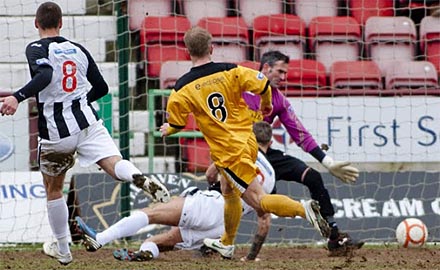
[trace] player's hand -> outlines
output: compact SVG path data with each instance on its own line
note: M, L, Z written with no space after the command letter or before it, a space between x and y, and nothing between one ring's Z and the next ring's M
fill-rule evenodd
M272 104L265 104L267 105L262 104L261 109L262 115L265 116L269 116L272 112L273 108Z
M2 97L0 99L0 103L2 103L1 107L0 108L0 113L3 115L11 115L15 114L16 111L18 106L18 102L16 98L15 97L11 95L12 96Z
M359 176L359 170L356 168L350 165L351 163L347 161L335 161L330 157L327 154L322 161L322 165L328 169L330 173L341 180L342 182L350 184L355 183L357 179Z
M167 131L169 127L169 123L165 123L160 127L160 131L162 135L162 137L166 137L168 135L168 131Z
M247 256L243 257L239 260L243 262L249 262L247 261L254 262L258 262L262 260L259 258L258 257L253 260L247 258Z
M213 162L208 168L205 173L205 175L209 184L213 184L217 182L218 180L218 174L219 172L217 168Z

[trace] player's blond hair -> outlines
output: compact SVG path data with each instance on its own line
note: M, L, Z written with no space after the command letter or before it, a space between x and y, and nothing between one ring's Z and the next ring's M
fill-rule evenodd
M210 53L211 44L212 40L212 36L207 30L197 26L190 28L185 34L184 37L184 41L185 45L188 50L190 55L196 57L203 57L209 55Z

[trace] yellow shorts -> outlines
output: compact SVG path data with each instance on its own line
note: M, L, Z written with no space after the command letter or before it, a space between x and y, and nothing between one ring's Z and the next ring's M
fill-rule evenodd
M226 168L219 168L220 172L228 181L234 187L240 191L240 193L244 193L248 186L257 176L257 167L255 164L258 152L258 146L256 141L255 136L250 136L245 148L240 156L236 162Z

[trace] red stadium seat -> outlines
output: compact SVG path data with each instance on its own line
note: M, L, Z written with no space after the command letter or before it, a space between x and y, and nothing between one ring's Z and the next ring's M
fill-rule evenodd
M180 138L179 141L181 149L181 158L184 163L185 170L189 172L204 172L209 166L211 164L210 151L209 147L204 138ZM193 114L190 114L186 125L183 131L198 131L199 129L194 118Z
M187 123L183 131L198 131L199 129L196 122L194 115L191 112L188 117Z
M160 67L162 62L176 60L189 60L189 56L183 42L183 37L185 33L191 26L189 20L184 17L157 17L149 16L144 19L140 34L141 51L143 56L147 63L146 73L147 77L154 77L156 78L160 76Z
M160 85L161 89L170 89L174 87L176 80L186 73L190 70L192 66L192 62L190 61L167 61L163 63L162 63L161 67L160 76Z
M379 68L375 62L371 61L342 61L333 63L330 70L330 84L331 88L337 90L360 89L364 90L368 89L375 90L380 90L383 88L382 83L381 72Z
M275 14L273 15L265 15L254 18L254 31L253 35L254 45L257 48L254 59L258 60L262 54L270 50L278 50L287 55L292 59L302 59L304 53L306 29L303 20L298 16L287 14Z
M365 24L365 31L364 33L367 50L366 51L368 56L377 63L382 73L384 77L389 64L390 65L395 61L410 61L414 60L415 56L417 38L415 25L411 19L407 17L400 16L398 17L370 17Z
M237 62L247 60L248 36L248 30L244 20L240 17L207 17L200 20L197 25L208 30L213 36L212 42L214 46L212 57L212 61L223 62Z
M435 42L428 42L427 46L426 47L426 58L429 62L433 63L436 68L437 71L440 75L440 38Z
M191 26L188 19L184 17L180 16L157 17L149 16L144 19L143 24L141 28L142 32L141 38L143 38L144 42L150 44L156 42L172 42L174 41L179 42L183 42L183 37L185 33Z
M172 16L171 1L169 0L147 0L149 1L141 0L129 0L128 3L129 27L130 30L135 31L140 29L143 21L146 16Z
M338 16L338 0L295 0L295 14L303 19L307 27L311 23L312 18L320 16Z
M437 72L434 66L431 62L425 61L415 61L407 62L398 61L394 65L389 67L387 71L386 78L386 89L439 89Z
M259 16L264 15L279 14L283 13L283 6L282 1L278 0L237 0L238 4L238 8L242 17L244 18L246 24L249 28L253 28L254 19Z
M440 17L435 17L427 16L422 19L420 27L420 48L425 57L426 60L432 63L435 67L438 73L440 74Z
M349 2L350 13L361 25L365 25L366 21L371 17L376 16L394 16L394 0L348 0Z
M227 17L228 5L227 0L183 0L183 12L190 21L192 25L196 25L199 21L201 19L205 17Z
M154 44L148 45L148 48L146 52L146 56L147 66L146 72L147 77L152 78L156 78L160 77L161 64L166 61L182 61L189 60L189 56L184 46L180 44L164 44L158 43Z
M205 172L206 170L212 162L210 156L210 149L206 141L202 138L184 138L181 142L181 157L184 162L184 170L188 172L194 172L192 173L201 172Z
M332 64L337 61L355 61L359 58L362 39L361 29L358 22L353 17L314 17L310 23L309 28L309 47L317 61L323 63L326 68L328 74Z
M294 60L290 60L287 74L286 79L283 83L283 87L280 88L282 91L284 88L286 96L293 96L299 93L309 92L313 91L314 92L321 89L325 89L327 85L325 68L322 63L314 60L302 59L298 59Z

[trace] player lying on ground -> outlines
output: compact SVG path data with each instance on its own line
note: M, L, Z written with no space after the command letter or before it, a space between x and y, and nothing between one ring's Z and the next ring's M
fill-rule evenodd
M124 237L131 236L149 224L158 224L174 226L168 231L151 237L145 240L138 251L133 252L126 249L116 250L113 254L116 259L132 261L146 261L159 257L159 251L166 251L174 249L197 249L202 246L204 238L219 238L224 231L224 201L217 182L216 189L202 191L195 187L188 188L178 197L174 197L169 203L157 204L152 207L145 208L141 211L136 211L132 215L121 220L99 234L86 225L80 217L76 217L79 232L82 236L87 251L95 251L111 241ZM270 226L270 214L267 213L258 217L258 228L251 248L248 254L243 260L255 260L264 242ZM265 192L271 193L275 185L274 171L262 152L258 152L256 164L260 170L258 178ZM301 210L300 216L307 219L322 234L330 229L319 213L319 205L316 201L310 200L305 203ZM251 207L243 202L243 215L254 211ZM254 129L265 128L270 125L262 122L262 127L257 122ZM260 147L264 147L270 140L264 139L263 144L257 136Z
M75 218L84 241L87 251L95 251L111 241L124 237L131 236L149 224L160 224L173 226L169 231L147 238L137 252L125 249L118 249L113 252L114 257L119 260L134 261L146 261L159 257L159 251L168 251L175 248L180 249L193 250L198 249L202 246L204 238L219 238L224 230L224 222L223 218L224 200L219 187L215 189L202 191L195 187L191 187L185 190L179 197L175 197L168 203L157 204L152 207L146 208L141 211L134 212L131 216L124 218L101 233L95 233L93 229L89 228L79 216ZM258 229L252 246L247 256L242 260L255 260L268 233L270 225L270 214L266 214L258 218ZM320 218L318 204L314 201L307 201L304 206L307 219L313 224L318 224ZM244 208L243 215L249 213L254 209L243 203ZM265 178L264 184L274 186L274 182Z

